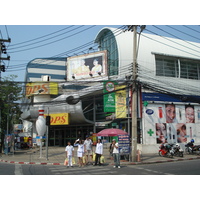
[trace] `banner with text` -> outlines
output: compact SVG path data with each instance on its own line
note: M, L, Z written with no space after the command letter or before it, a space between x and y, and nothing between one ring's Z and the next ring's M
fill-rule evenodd
M108 81L104 82L104 88L103 92L106 93L107 93L109 94L105 94L104 97L104 112L115 112L115 91L114 93L115 87L115 82L113 81ZM107 92L112 92L110 93Z
M115 96L116 108L115 112L116 116L116 118L124 118L128 117L126 115L126 92L125 85L121 86L119 86L117 85L115 89L117 90Z

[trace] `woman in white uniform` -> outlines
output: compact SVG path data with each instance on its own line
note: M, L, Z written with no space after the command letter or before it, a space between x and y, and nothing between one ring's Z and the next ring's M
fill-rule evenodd
M82 140L79 139L75 141L74 145L78 142L79 142L78 145L77 154L79 165L79 167L84 166L83 161L84 148L84 144L83 144Z

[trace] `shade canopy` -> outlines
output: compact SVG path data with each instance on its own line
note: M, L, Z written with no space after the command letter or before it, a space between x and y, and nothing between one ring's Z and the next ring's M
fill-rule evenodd
M102 136L107 137L114 136L123 135L127 135L128 133L120 129L112 128L110 129L105 129L101 131L98 133L97 132L97 136Z

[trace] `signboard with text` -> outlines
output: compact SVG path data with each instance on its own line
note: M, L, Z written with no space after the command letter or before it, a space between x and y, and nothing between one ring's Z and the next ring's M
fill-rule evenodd
M49 114L51 118L50 123L50 125L68 125L69 123L69 113L59 113L55 114ZM44 115L45 118L47 115Z
M58 93L58 83L52 82L35 82L31 83L27 83L26 86L26 97L28 97L34 95L39 95L46 94L57 95Z
M130 153L130 140L129 135L118 135L118 137L119 151L121 155L128 154Z

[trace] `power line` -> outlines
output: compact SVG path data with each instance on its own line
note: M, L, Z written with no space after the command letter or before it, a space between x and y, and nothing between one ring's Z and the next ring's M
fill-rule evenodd
M22 44L31 42L42 38L47 37L49 36L57 33L70 28L74 26L75 25L71 25L71 26L64 28L54 32L41 36L33 39L18 43L10 45L11 46L21 45Z
M67 55L68 57L75 56L73 55L68 56L68 54L71 54L78 51L78 50L81 51L76 54L80 54L79 53L83 54L83 51L87 51L88 49L85 49L88 47L95 42L93 40L89 42L77 47L62 53L56 55L51 57L48 57L48 59L49 59L53 58L51 59L58 58L60 56L65 56ZM125 26L120 26L118 29L113 32L115 37L116 37L122 33L123 33L123 30L119 28L121 28ZM41 61L41 62L34 65L41 66L37 64L40 64L42 65L42 62L45 62L45 64L50 64L54 62L57 62L57 60L52 60L47 63L45 61ZM21 67L23 65L27 65L27 63L22 63L24 64L12 65L16 67L20 66ZM91 47L94 48L92 47L96 47L99 45L95 44ZM17 70L12 70L13 71L19 71ZM111 32L110 35L112 35ZM10 70L8 70L8 71L12 71ZM86 48L84 49L82 48ZM26 69L26 66L25 67Z
M58 42L62 40L66 39L78 34L88 30L96 26L97 25L92 25L94 26L90 26L90 27L83 30L77 32L65 37L51 42L41 45L34 47L29 48L22 50L14 51L9 53L16 53L24 51L30 50L41 47L48 45L53 43Z
M200 48L200 47L188 41L184 40L177 36L162 29L154 25L152 26L172 36L185 42L189 44L198 48Z
M200 31L194 29L186 25L182 25L185 27L198 33L200 33Z
M164 45L178 50L186 53L192 55L196 57L200 57L200 56L186 51L178 48L165 43L161 42L157 40L147 36L147 35L142 34L142 36L143 36L151 40L155 41ZM155 35L157 35L164 38L165 39L170 41L173 42L173 41L163 36L161 36L157 34ZM151 30L150 32L152 32Z
M194 38L198 40L200 40L200 38L198 38L189 34L175 28L169 25L166 25L172 29L184 34Z
M65 34L71 32L80 28L84 26L83 25L81 26L80 26L68 31L54 36L43 40L41 41L39 41L32 43L17 47L11 48L9 50L17 49L20 48L32 45L36 45L35 44L43 42L48 40L53 39L57 37ZM68 29L72 27L72 26L68 27L65 29ZM33 39L32 41L36 40L37 39Z

